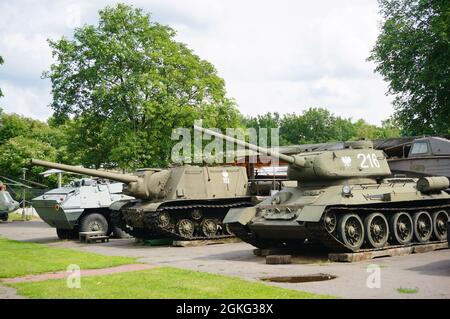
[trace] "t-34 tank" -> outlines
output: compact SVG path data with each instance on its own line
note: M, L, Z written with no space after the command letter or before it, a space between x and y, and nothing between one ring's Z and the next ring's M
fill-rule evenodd
M317 241L336 251L359 251L365 249L381 249L392 245L399 246L427 243L433 241L445 241L447 232L446 228L450 206L450 195L443 191L449 186L449 180L445 177L424 177L420 179L406 178L390 178L391 172L384 153L374 149L369 141L345 142L344 149L304 153L291 156L281 154L199 127L194 128L199 131L235 143L263 154L278 157L289 163L288 178L298 181L298 187L287 187L254 207L231 209L224 220L235 234L243 240L259 248L271 248L283 246L296 247L306 241Z
M233 236L227 227L223 226L223 219L230 208L251 206L252 202L247 190L248 182L245 167L209 167L183 166L166 169L146 169L138 170L133 174L121 174L95 170L37 160L32 159L31 164L77 173L100 177L124 183L123 193L132 196L137 200L124 200L113 203L109 208L115 211L114 222L121 228L135 237L143 239L170 238L181 240L206 239L215 239Z

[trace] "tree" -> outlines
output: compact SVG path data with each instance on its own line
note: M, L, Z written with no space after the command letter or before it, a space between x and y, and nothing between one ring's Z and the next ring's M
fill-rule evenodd
M384 20L380 34L369 58L377 64L376 69L389 83L389 93L395 95L394 104L396 111L395 116L404 130L405 134L411 135L428 134L445 134L450 132L450 12L448 0L378 0Z
M68 126L72 133L68 148L79 155L83 165L118 165L123 168L133 168L147 166L162 166L167 164L173 142L169 138L174 127L190 127L195 119L204 118L204 125L221 128L238 126L240 117L234 102L226 97L225 84L211 64L197 56L183 44L174 40L175 31L169 27L152 21L151 15L123 3L113 7L107 7L99 12L100 19L98 26L86 25L75 30L72 40L64 38L49 43L56 61L45 75L52 83L54 117L56 123L69 122Z

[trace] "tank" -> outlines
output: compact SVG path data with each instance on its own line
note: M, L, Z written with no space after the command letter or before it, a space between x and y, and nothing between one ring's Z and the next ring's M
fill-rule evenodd
M0 220L3 221L7 221L9 216L9 213L13 212L19 208L19 203L12 198L10 194L6 189L6 185L4 184L0 181Z
M253 207L231 209L223 220L235 234L243 240L259 248L291 247L296 248L308 242L319 242L333 251L342 252L352 252L446 241L448 214L450 207L450 195L443 191L450 185L447 177L397 178L391 177L391 172L384 151L374 150L371 141L361 141L345 142L343 149L301 153L290 156L241 141L201 127L194 127L195 130L235 143L263 154L279 158L288 163L288 178L298 181L297 187L287 187Z
M110 205L114 202L120 200L130 200L135 198L122 194L123 184L117 182L111 183L106 180L87 178L73 179L69 184L59 188L53 189L31 200L32 205L42 220L52 227L56 228L57 235L61 239L71 239L78 238L78 232L97 231L102 231L108 234L112 234L116 237L123 237L124 234L112 223Z
M170 238L179 240L214 239L234 236L223 223L223 219L230 208L252 206L252 198L248 193L248 180L244 167L230 166L205 167L189 166L182 166L165 169L144 169L138 170L133 174L121 174L95 170L32 159L31 164L77 173L104 178L124 183L124 194L135 197L135 200L123 199L110 204L110 209L114 211L112 219L120 228L135 237L142 239Z

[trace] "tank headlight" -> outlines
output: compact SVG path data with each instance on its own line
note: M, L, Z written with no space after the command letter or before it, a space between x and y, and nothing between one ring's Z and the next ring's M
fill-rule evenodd
M342 188L342 192L344 196L349 196L351 195L351 191L352 191L350 186L348 185L344 185Z

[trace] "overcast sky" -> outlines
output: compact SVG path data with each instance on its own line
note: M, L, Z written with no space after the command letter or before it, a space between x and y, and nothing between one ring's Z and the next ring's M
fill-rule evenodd
M387 84L373 71L374 65L366 60L378 34L380 19L376 0L282 0L272 1L251 0L142 0L138 1L120 1L133 4L150 12L154 20L171 26L178 32L177 40L186 43L196 54L214 64L225 81L229 97L235 98L241 112L247 115L261 114L266 112L299 113L310 107L324 107L343 117L362 118L370 123L379 124L393 113L390 97L385 95ZM104 0L88 1L39 1L18 0L0 2L0 54L6 62L0 68L0 86L5 96L0 102L0 106L8 112L14 112L43 120L47 119L52 112L48 105L51 99L49 80L40 79L42 72L49 69L52 59L46 39L72 35L74 27L85 24L97 24L99 9L117 2Z

